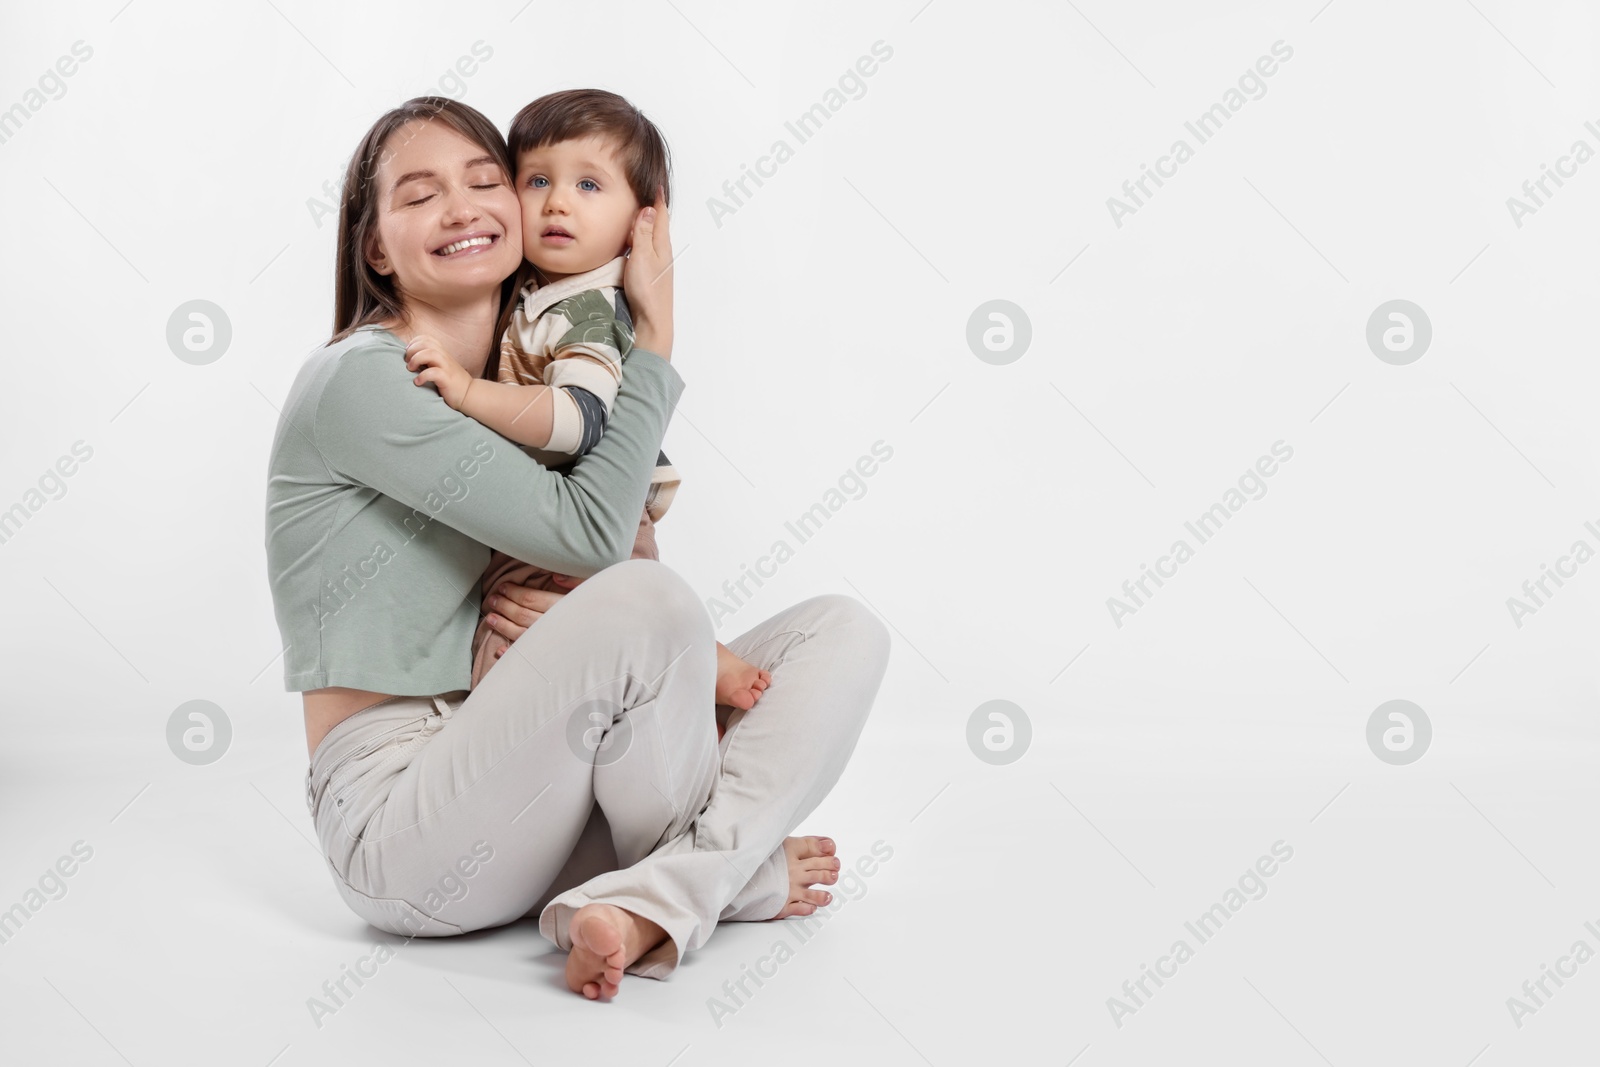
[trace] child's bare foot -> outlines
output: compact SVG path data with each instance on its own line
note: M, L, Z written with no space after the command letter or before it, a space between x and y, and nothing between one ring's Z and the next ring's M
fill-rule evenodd
M817 883L831 884L837 881L841 863L833 854L835 850L834 841L825 837L786 837L783 847L787 857L790 887L788 903L774 918L784 918L794 915L808 915L831 901L831 894L821 890L812 890L810 886Z
M762 690L773 683L771 672L743 661L721 641L717 641L717 704L728 704L744 713L751 709L762 696Z
M764 691L771 684L771 673L746 662L719 642L717 646L717 670L715 698L717 704L730 706L745 711L751 710Z
M592 903L579 908L570 922L569 933L572 944L566 967L566 979L570 989L590 999L610 999L618 992L624 969L666 938L666 933L658 924L619 907L603 903Z

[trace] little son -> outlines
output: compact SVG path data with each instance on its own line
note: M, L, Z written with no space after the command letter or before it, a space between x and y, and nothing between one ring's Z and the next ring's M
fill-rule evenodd
M515 185L521 203L524 254L533 272L501 343L496 381L469 379L465 387L439 390L457 409L514 441L547 468L562 469L598 443L609 418L635 332L621 284L632 227L642 205L655 201L657 188L667 206L669 161L664 140L655 126L621 96L600 90L571 90L547 95L527 105L514 119L508 144L517 169ZM770 675L739 658L719 642L716 703L749 710L770 682ZM664 516L681 481L663 451L652 476L632 558L657 558L652 526ZM504 583L568 591L582 581L550 573L495 550L480 586L484 601ZM510 643L481 619L472 642L474 688ZM434 344L417 355L420 363L465 376L467 371Z

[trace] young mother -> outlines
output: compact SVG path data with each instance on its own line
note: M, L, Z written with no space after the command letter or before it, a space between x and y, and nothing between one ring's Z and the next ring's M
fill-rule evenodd
M302 691L308 749L307 802L338 891L352 910L380 930L437 937L502 925L537 912L540 932L567 953L567 985L594 1000L615 996L624 971L663 979L724 920L757 920L812 912L840 866L828 838L785 838L833 787L853 750L888 663L887 628L852 598L828 593L797 603L729 642L730 650L772 676L754 711L732 711L720 745L714 720L715 640L708 614L686 582L648 553L629 559L653 466L684 382L672 366L671 258L665 204L640 211L625 279L637 335L604 437L563 474L543 468L511 442L452 409L408 368L407 345L420 334L437 339L475 375L484 374L514 296L523 235L512 161L501 134L476 110L445 98L420 97L382 116L359 145L346 174L339 224L335 336L302 366L281 413L269 462L265 548L289 691ZM477 583L493 549L582 582L566 594L511 588L490 604L511 648L469 694L470 642L480 610ZM603 823L614 863L578 856Z

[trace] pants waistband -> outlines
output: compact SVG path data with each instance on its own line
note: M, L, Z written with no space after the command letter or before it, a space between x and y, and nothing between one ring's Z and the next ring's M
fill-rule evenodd
M426 710L421 732L400 743L413 745L437 732L450 720L469 694L466 689L427 696L398 696L390 697L352 714L334 726L323 739L307 768L305 782L308 811L315 812L319 792L317 763L330 759L334 762L321 774L323 788L327 788L339 774L341 766L369 746L364 744L348 755L336 757L332 755L348 734L374 721L369 714L382 709L403 710L396 724L405 720L404 705L411 705L410 719L414 721L417 713ZM380 736L370 745L379 748L390 743L389 738Z

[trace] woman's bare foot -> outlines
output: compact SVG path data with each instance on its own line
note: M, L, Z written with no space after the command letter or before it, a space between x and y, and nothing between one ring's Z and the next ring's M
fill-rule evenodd
M841 863L834 855L835 843L827 837L786 837L783 846L787 858L789 877L789 900L775 918L812 914L818 907L827 905L832 899L828 892L809 888L812 884L821 883L831 884L837 881Z
M715 702L720 705L728 705L744 711L750 711L771 682L771 673L748 663L719 642L717 646L717 672L715 690Z
M570 989L590 999L609 999L617 994L625 968L667 937L664 929L651 920L610 904L592 903L579 908L570 922L569 933L572 944L566 967L566 979Z

